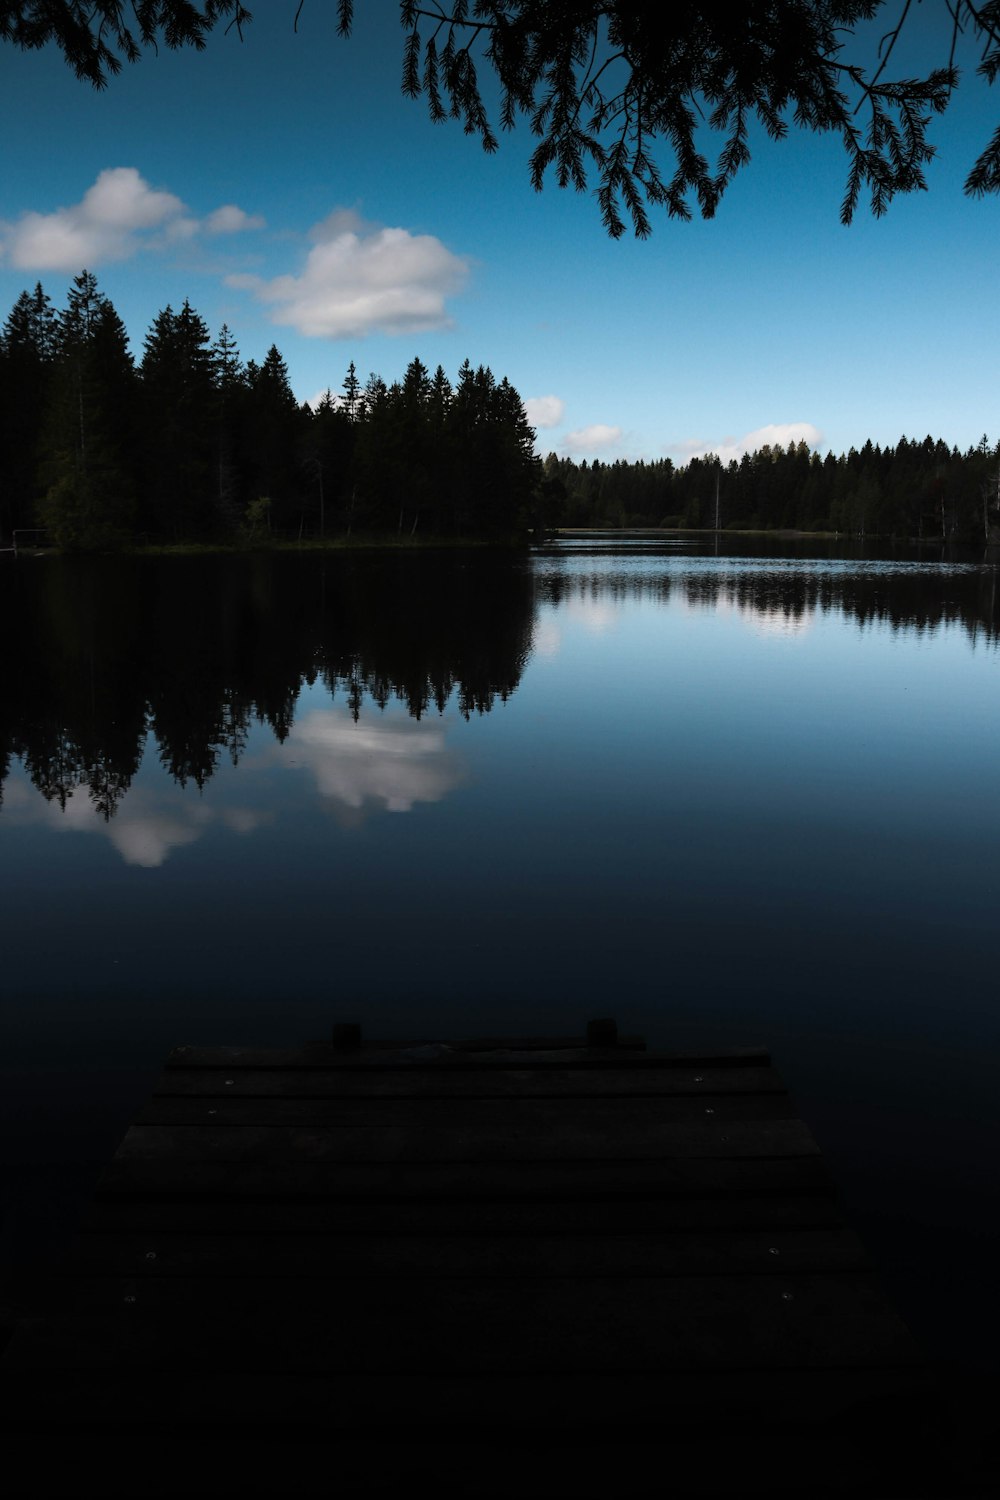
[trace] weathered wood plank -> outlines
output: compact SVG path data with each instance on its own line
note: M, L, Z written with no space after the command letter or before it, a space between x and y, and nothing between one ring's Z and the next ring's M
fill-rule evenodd
M734 1427L777 1430L793 1410L807 1422L821 1400L825 1419L847 1411L862 1392L919 1392L925 1371L908 1332L883 1297L857 1238L843 1226L824 1164L762 1048L716 1055L643 1052L641 1038L590 1048L581 1038L470 1038L447 1043L383 1042L341 1052L322 1042L294 1049L188 1048L175 1049L153 1095L106 1172L76 1250L73 1276L52 1282L42 1315L21 1325L3 1359L5 1409L39 1432L61 1398L81 1431L230 1432L239 1440L262 1429L306 1436L441 1422L498 1434L572 1428L577 1438L643 1424L674 1445L699 1425L710 1450Z
M653 1069L699 1065L719 1067L766 1066L770 1056L766 1048L731 1049L720 1053L691 1052L685 1053L638 1051L638 1038L635 1049L620 1043L615 1049L578 1047L505 1050L501 1048L478 1051L464 1047L449 1053L449 1043L430 1042L380 1048L366 1047L353 1052L339 1052L326 1044L318 1042L288 1049L181 1046L170 1051L166 1067L199 1068L355 1069L412 1067L457 1068L564 1067L571 1062L579 1067Z
M332 1066L349 1067L360 1062L391 1062L395 1059L405 1063L427 1064L456 1059L464 1056L486 1058L496 1054L575 1054L589 1051L602 1058L619 1050L626 1054L646 1051L644 1039L636 1037L622 1037L613 1047L593 1046L582 1036L571 1037L436 1039L431 1038L366 1040L358 1047L340 1048L325 1039L310 1040L293 1049L181 1046L174 1048L168 1056L167 1065L202 1066L205 1060L240 1066L275 1066L278 1058L287 1057L289 1066L315 1066L317 1061Z
M908 1332L885 1302L874 1278L862 1272L827 1276L749 1276L618 1278L353 1278L347 1286L325 1278L239 1278L85 1279L78 1284L77 1313L48 1338L40 1337L22 1357L62 1368L112 1368L124 1358L149 1368L219 1366L220 1356L251 1369L412 1372L671 1371L685 1369L820 1368L907 1364L919 1358Z
M228 1092L207 1097L155 1097L134 1116L134 1126L246 1126L315 1128L446 1129L454 1133L502 1128L533 1132L540 1137L574 1127L612 1132L681 1123L696 1124L789 1119L792 1113L789 1098L783 1094L680 1094L636 1099L632 1096L592 1097L569 1096L561 1099L395 1097L324 1098L238 1097Z
M629 1277L751 1274L781 1276L871 1269L858 1237L849 1230L734 1232L733 1233L492 1235L314 1233L309 1235L84 1234L78 1238L71 1269L81 1274L150 1277L320 1276L330 1278L389 1276L463 1277L478 1276Z
M595 1045L586 1036L578 1035L523 1036L439 1038L379 1039L363 1039L360 1050L378 1052L406 1050L415 1048L477 1053L497 1051L541 1051L577 1049ZM620 1036L607 1045L625 1050L645 1050L646 1044L644 1038L636 1036ZM307 1041L304 1045L308 1047L329 1045L327 1039ZM606 1049L603 1039L597 1044L602 1051Z
M154 1086L153 1097L174 1097L387 1098L423 1097L448 1099L469 1097L498 1098L624 1096L638 1098L680 1095L788 1095L775 1068L754 1065L725 1067L584 1068L571 1066L539 1068L492 1067L488 1068L299 1069L172 1067L164 1071Z
M380 1198L460 1198L465 1201L510 1197L523 1200L593 1197L611 1199L653 1195L716 1196L723 1194L789 1194L833 1192L833 1185L823 1161L816 1155L762 1160L729 1158L617 1161L444 1162L440 1163L387 1162L260 1163L115 1158L102 1175L97 1190L99 1196L128 1194L230 1197L258 1196L289 1199L301 1196Z
M589 1126L585 1120L557 1121L543 1134L534 1133L530 1126L478 1124L458 1117L453 1126L390 1126L314 1128L246 1126L132 1126L124 1137L116 1158L199 1162L291 1163L296 1162L459 1162L589 1160L651 1160L700 1157L789 1157L818 1155L818 1146L805 1125L797 1120L730 1122L719 1127L709 1124L626 1124L605 1128Z
M102 1198L91 1205L83 1220L83 1231L98 1233L274 1234L316 1233L447 1234L635 1234L698 1231L772 1230L845 1227L843 1217L831 1194L755 1197L734 1193L725 1197L649 1197L505 1199L494 1201L471 1198L398 1198L385 1201L349 1199L302 1200L237 1197Z
M39 1351L32 1358L29 1333L17 1355L18 1374L3 1402L14 1430L32 1430L32 1416L48 1436L56 1412L85 1432L101 1432L120 1423L169 1434L172 1453L182 1433L193 1429L225 1440L228 1472L231 1476L237 1436L245 1452L253 1426L267 1433L294 1432L306 1440L333 1431L365 1436L366 1464L371 1464L370 1440L406 1432L425 1437L447 1423L449 1463L454 1455L456 1433L477 1432L481 1462L483 1431L503 1432L503 1442L487 1448L491 1466L514 1448L518 1431L551 1438L572 1432L590 1471L595 1452L588 1439L613 1433L615 1460L601 1494L618 1492L624 1461L641 1474L638 1452L644 1431L655 1434L656 1450L649 1456L677 1472L677 1443L694 1428L692 1457L710 1477L717 1469L714 1450L728 1437L737 1451L739 1479L726 1493L744 1495L754 1439L760 1437L759 1464L770 1494L775 1465L798 1429L806 1429L808 1446L791 1495L812 1494L802 1476L813 1475L819 1432L834 1424L840 1445L859 1416L881 1431L905 1424L907 1451L911 1451L921 1417L940 1413L940 1398L925 1371L913 1366L834 1369L617 1373L487 1374L304 1373L294 1369L239 1369L221 1348L212 1367L147 1371L140 1381L121 1371L40 1369ZM521 1454L521 1467L508 1494L538 1477L535 1450ZM544 1493L561 1494L570 1452L562 1449L559 1470ZM826 1493L857 1494L857 1468L848 1487ZM828 1436L823 1448L824 1471L834 1451ZM338 1481L347 1450L337 1453ZM406 1444L407 1464L413 1466L413 1452ZM95 1462L106 1462L107 1453L96 1452Z

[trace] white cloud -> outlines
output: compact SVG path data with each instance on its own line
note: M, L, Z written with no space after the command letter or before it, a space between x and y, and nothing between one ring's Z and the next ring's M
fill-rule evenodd
M562 445L567 452L595 453L616 446L621 440L623 433L622 427L598 423L590 425L567 434Z
M308 238L317 243L332 241L344 234L359 234L376 231L379 226L363 219L355 209L339 208L332 211L309 231Z
M544 429L556 427L562 422L565 411L565 402L553 394L539 397L527 398L523 403L528 421L531 426Z
M242 762L243 773L276 771L279 779L272 785L273 812L237 805L214 805L174 785L155 792L134 784L124 795L113 818L105 820L97 810L85 786L72 789L63 809L57 801L47 801L16 767L4 786L3 820L10 825L36 825L58 834L90 834L109 841L127 865L148 869L160 868L177 848L197 843L209 830L223 828L233 835L248 836L281 815L281 783L289 771L307 771L320 796L337 816L358 824L372 812L406 813L421 803L438 803L466 778L464 763L448 746L441 721L415 721L401 715L356 723L344 707L309 710L296 721L287 739Z
M265 227L265 219L259 215L250 215L236 205L228 204L220 207L206 217L204 227L207 233L214 235L236 233Z
M380 803L387 812L408 812L419 802L439 802L463 777L462 769L456 757L447 750L444 730L437 724L398 719L356 723L343 710L314 710L296 722L286 742L275 755L309 769L322 796L355 811L368 802Z
M151 814L144 817L121 817L111 821L107 827L107 835L126 863L146 868L157 868L163 864L173 848L196 842L201 836L201 829L169 816Z
M108 840L128 865L150 869L162 866L174 849L197 842L216 819L238 836L250 834L270 816L249 808L231 807L214 811L201 802L194 803L176 788L157 798L135 786L126 793L115 815L106 821L95 808L86 788L76 787L68 796L64 810L56 801L46 801L27 781L14 777L7 788L5 815L12 823L41 825L56 833L95 834Z
M365 225L353 211L338 210L311 230L313 244L300 275L280 275L270 280L243 275L226 278L229 285L252 290L258 300L271 306L274 323L291 326L306 336L337 338L360 337L370 333L405 334L451 326L445 299L460 290L468 273L468 261L452 253L439 239L429 235L415 235L404 229Z
M766 445L787 449L789 442L804 442L813 449L823 441L823 433L808 421L779 424L769 424L752 431L739 438L728 436L720 442L708 443L697 440L690 440L670 446L667 451L680 454L684 461L711 454L717 455L725 465L731 460L739 461L744 455L755 452Z
M180 198L167 191L152 188L135 167L119 167L103 170L79 202L48 213L26 212L15 221L0 223L0 254L17 269L76 271L130 258L143 248L160 247L190 239L203 229L212 234L259 227L265 221L248 215L234 205L225 205L201 221L191 215Z

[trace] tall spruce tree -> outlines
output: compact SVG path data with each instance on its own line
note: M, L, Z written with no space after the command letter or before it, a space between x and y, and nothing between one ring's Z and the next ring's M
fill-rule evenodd
M32 292L25 290L17 299L0 332L0 538L9 538L16 527L33 525L40 493L38 478L39 445L51 371L56 349L56 315L40 282Z
M177 314L169 306L158 314L146 338L140 371L142 399L142 486L144 517L150 531L177 539L205 537L214 530L215 507L214 436L215 376L208 327L186 300Z
M129 468L134 448L134 370L124 326L110 301L98 290L96 277L84 270L73 281L66 308L58 318L55 359L44 428L42 471L47 488L38 510L57 545L72 550L92 550L119 545L132 535L135 512L135 479Z
M247 406L248 424L243 433L247 464L248 504L265 498L270 501L271 524L281 530L298 530L306 487L297 465L298 436L305 424L290 384L286 362L276 346L272 344L259 368L252 360L247 367L248 387Z
M227 324L223 323L211 351L214 393L213 409L214 429L214 507L217 526L222 533L232 533L237 529L242 512L241 478L238 460L239 428L247 390L246 376L236 341Z

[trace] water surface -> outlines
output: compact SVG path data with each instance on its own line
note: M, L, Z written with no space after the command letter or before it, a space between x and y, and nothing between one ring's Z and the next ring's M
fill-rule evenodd
M25 1256L58 1237L66 1204L110 1153L168 1048L181 1042L286 1044L326 1033L334 1019L360 1019L370 1036L579 1030L588 1016L610 1014L662 1047L768 1043L843 1185L849 1212L891 1274L892 1290L936 1354L975 1362L997 1315L990 1220L1000 1122L995 1081L1000 1039L995 995L1000 704L996 570L990 562L854 555L761 540L731 556L715 546L572 541L525 556L366 554L143 560L2 560L0 620L10 652L0 707L0 899L7 1254Z

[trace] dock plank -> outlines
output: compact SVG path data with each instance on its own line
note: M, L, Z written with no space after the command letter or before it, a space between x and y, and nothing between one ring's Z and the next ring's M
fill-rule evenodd
M138 1159L183 1162L378 1162L612 1160L638 1161L683 1158L774 1158L818 1155L818 1146L806 1126L797 1120L733 1121L719 1129L712 1123L644 1123L628 1121L606 1126L591 1123L585 1106L574 1118L552 1113L550 1127L541 1135L532 1130L530 1119L520 1126L516 1108L508 1125L481 1123L470 1110L457 1112L453 1125L422 1125L414 1116L412 1124L304 1128L257 1126L131 1126L117 1152L118 1160Z
M713 1451L735 1433L792 1433L792 1423L838 1424L868 1400L877 1417L926 1393L927 1369L907 1329L886 1299L863 1246L844 1221L826 1165L764 1048L681 1054L647 1050L641 1037L595 1047L584 1037L472 1038L279 1047L176 1047L103 1176L63 1274L46 1282L44 1303L22 1317L1 1359L5 1410L24 1430L173 1435L182 1429L245 1443L261 1430L306 1439L361 1431L424 1434L442 1421L481 1436L484 1453L536 1432L573 1431L575 1444L597 1432L646 1430ZM573 1470L572 1493L588 1469L582 1457Z
M625 1198L654 1195L697 1196L822 1193L835 1191L827 1169L818 1155L794 1158L756 1159L715 1158L660 1160L401 1162L255 1162L115 1157L102 1174L97 1189L98 1196L157 1195L232 1197L259 1196L290 1199L303 1197L368 1198L456 1198L467 1201L505 1197L527 1200L542 1198Z
M392 1096L378 1095L364 1097L238 1096L226 1089L220 1094L196 1097L155 1096L133 1118L137 1126L238 1126L365 1127L444 1128L450 1131L461 1125L475 1129L505 1127L547 1135L574 1121L594 1129L618 1131L625 1126L640 1129L666 1123L706 1124L711 1118L743 1122L792 1118L788 1094L772 1092L715 1094L706 1092L648 1096L566 1096L561 1098Z
M422 1097L448 1099L467 1097L501 1098L629 1096L638 1098L683 1095L788 1096L776 1069L755 1065L723 1067L687 1066L626 1067L610 1063L605 1067L558 1066L536 1067L525 1065L478 1067L343 1068L320 1067L293 1069L256 1067L171 1067L164 1070L154 1086L153 1097L274 1097L289 1100L352 1097L391 1098Z
M141 1382L113 1370L35 1369L33 1362L21 1365L8 1409L20 1431L51 1431L51 1412L61 1412L82 1435L124 1428L169 1436L169 1453L181 1443L178 1433L205 1431L226 1442L228 1475L253 1426L269 1434L293 1433L307 1441L333 1430L352 1440L344 1446L354 1452L359 1436L385 1444L385 1436L437 1431L447 1423L449 1458L462 1434L484 1443L492 1465L511 1451L516 1433L573 1441L592 1475L594 1433L610 1435L615 1457L601 1495L620 1491L623 1461L632 1465L643 1432L656 1444L649 1457L677 1469L679 1443L694 1441L690 1457L712 1474L723 1438L736 1445L742 1482L724 1493L746 1494L746 1466L756 1458L769 1481L790 1437L804 1431L809 1474L820 1441L825 1465L839 1450L829 1435L832 1426L841 1442L849 1423L873 1409L881 1423L902 1405L909 1429L940 1404L925 1370L910 1364L872 1368L656 1372L562 1372L557 1380L528 1371L453 1375L309 1371L269 1368L237 1369L219 1362L207 1369L184 1367L145 1371ZM563 1448L557 1473L542 1492L556 1495L565 1484L570 1454ZM516 1466L502 1494L524 1487L525 1474L538 1471ZM792 1467L797 1483L783 1494L821 1494ZM412 1452L407 1451L405 1483L412 1478ZM855 1486L832 1493L857 1494ZM337 1453L338 1477L344 1459Z
M287 1368L362 1371L514 1372L531 1369L621 1372L904 1364L919 1360L912 1339L868 1272L780 1277L750 1276L635 1278L356 1278L348 1286L326 1277L270 1278L81 1278L74 1314L19 1357L72 1369L78 1360L105 1369L127 1358L152 1368L185 1367L225 1357L249 1368Z
M265 1234L326 1233L353 1234L489 1234L502 1237L512 1234L640 1234L682 1232L844 1228L844 1218L829 1190L823 1192L756 1196L733 1192L721 1197L671 1196L659 1191L650 1195L571 1198L565 1196L484 1198L458 1197L333 1198L321 1199L256 1196L155 1196L109 1195L94 1200L83 1218L83 1231L96 1233Z
M343 1053L322 1042L284 1049L184 1046L173 1049L167 1060L167 1068L244 1068L298 1070L406 1069L432 1066L437 1070L533 1068L562 1068L571 1063L580 1068L621 1068L657 1070L705 1065L721 1068L766 1065L771 1057L766 1048L733 1049L718 1053L672 1053L642 1050L642 1043L631 1049L626 1040L613 1048L593 1048L547 1042L536 1048L482 1045L481 1051L473 1046L431 1042L369 1046Z
M335 1279L386 1276L493 1276L630 1277L751 1274L774 1276L870 1269L870 1261L855 1233L845 1229L798 1231L771 1228L766 1231L580 1234L568 1232L543 1234L354 1233L332 1231L298 1234L87 1233L79 1237L73 1268L81 1274L135 1276L141 1279L194 1276L327 1276Z

